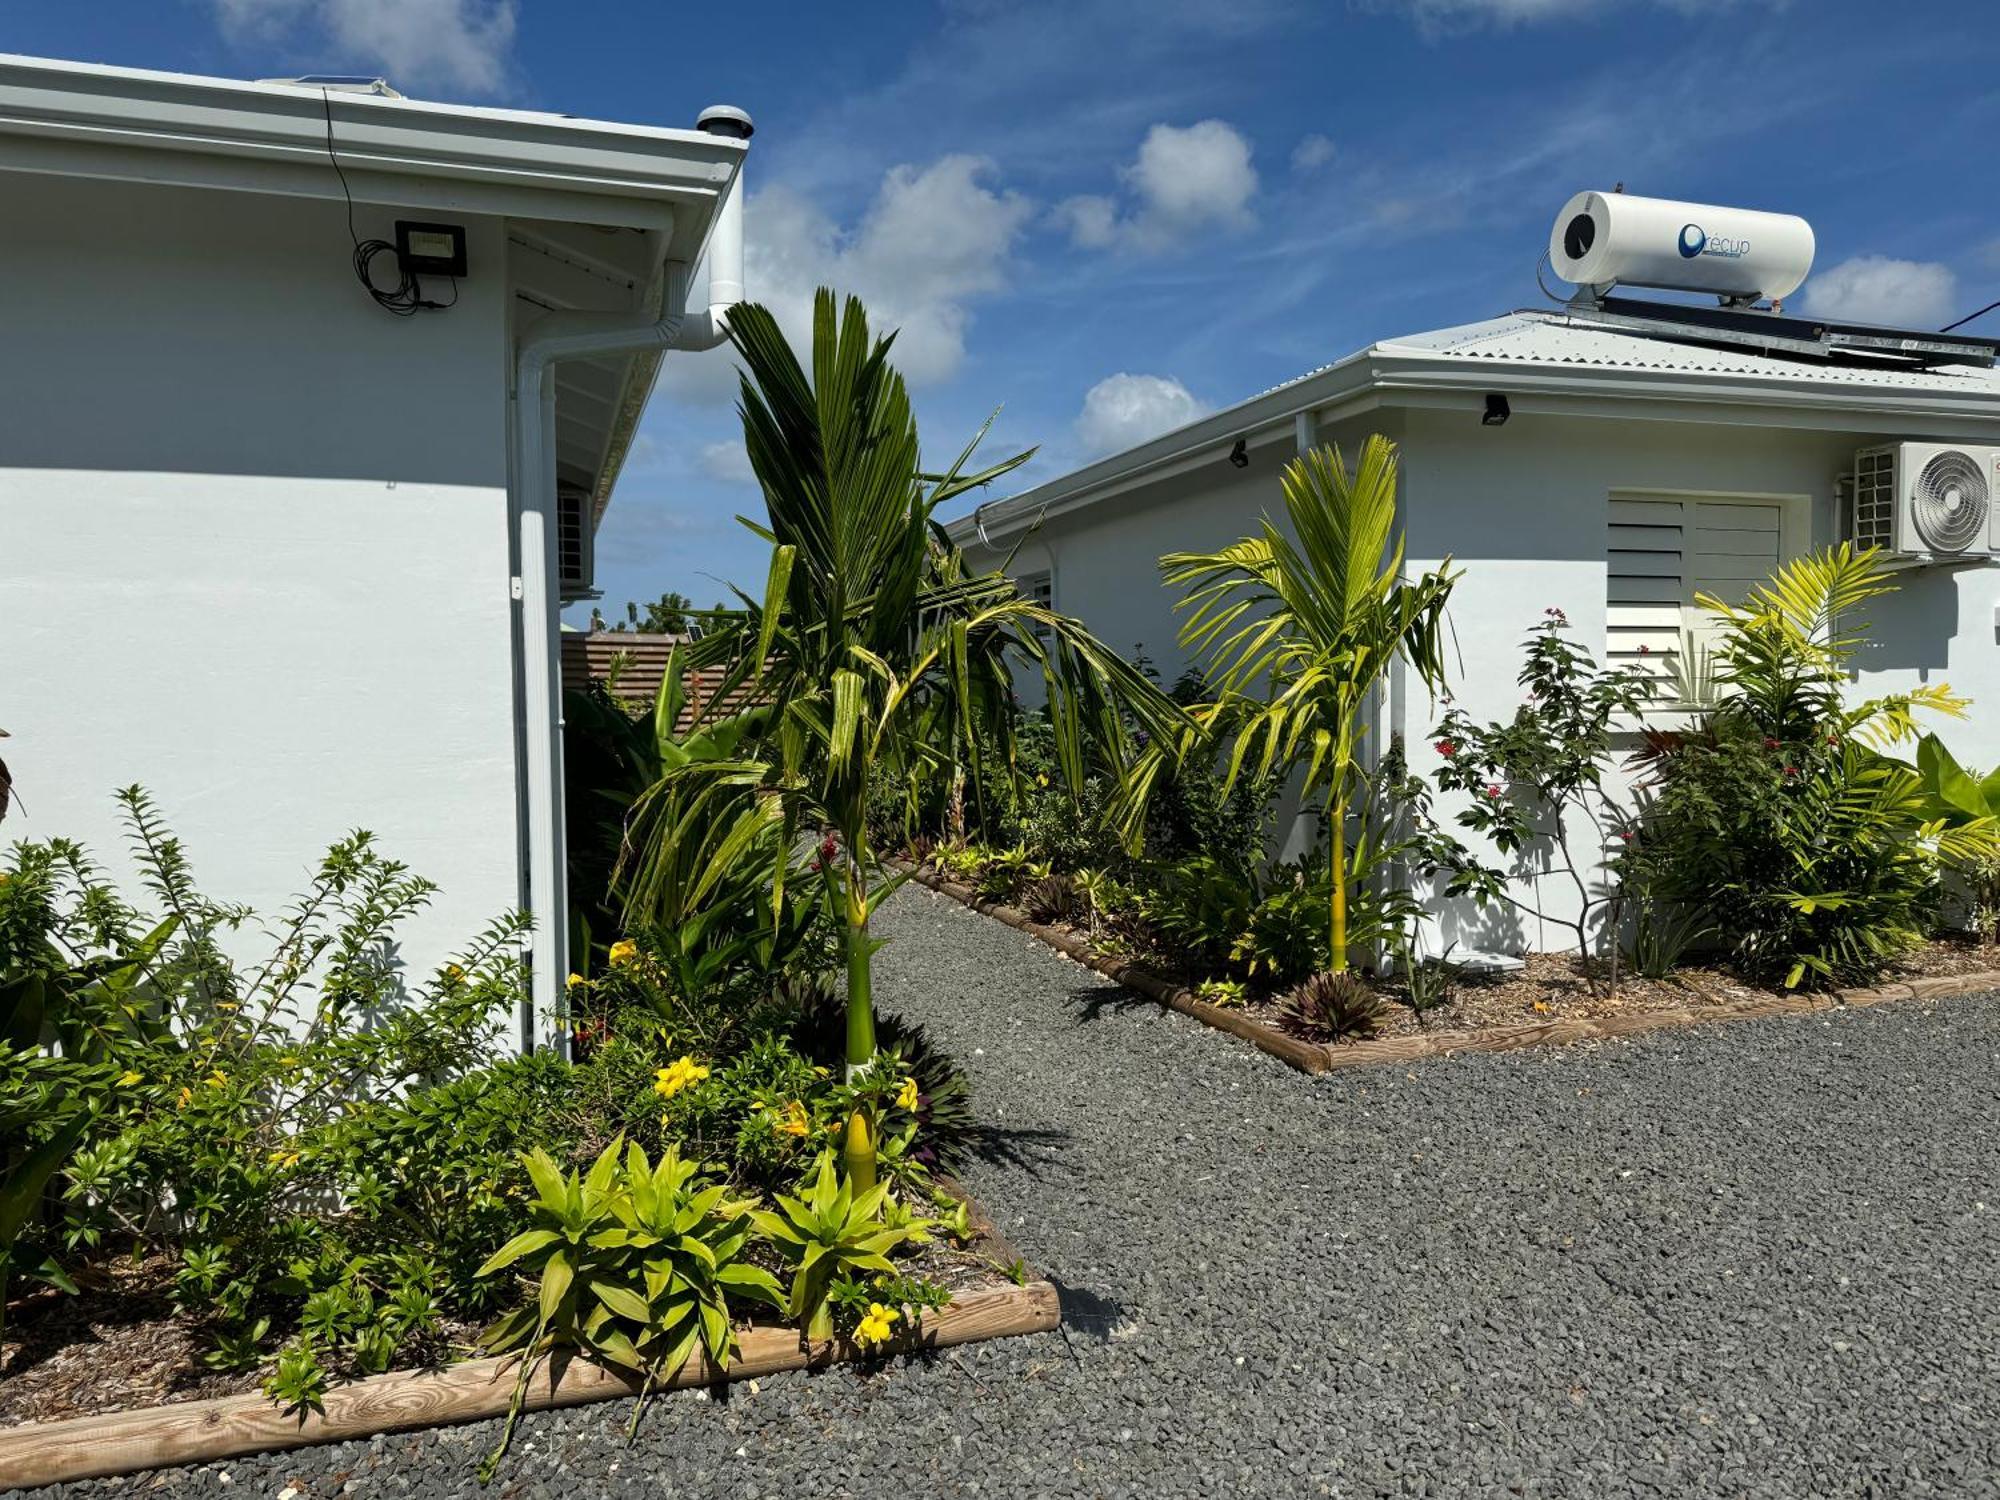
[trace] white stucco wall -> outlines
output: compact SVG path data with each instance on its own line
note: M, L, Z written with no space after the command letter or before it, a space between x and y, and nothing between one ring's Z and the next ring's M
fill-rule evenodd
M1462 574L1452 602L1452 694L1478 720L1509 716L1519 704L1523 639L1550 605L1565 610L1578 636L1601 660L1605 650L1607 503L1613 489L1804 495L1805 535L1813 547L1838 540L1834 483L1860 445L1927 435L1902 429L1862 432L1761 424L1750 412L1729 424L1545 413L1524 400L1503 428L1482 427L1475 402L1452 408L1385 409L1320 432L1346 447L1379 430L1400 443L1409 570L1422 573L1450 555ZM1055 558L1057 607L1077 615L1121 651L1142 640L1168 682L1179 669L1172 596L1158 585L1157 557L1166 550L1211 548L1249 530L1261 512L1280 513L1277 475L1291 444L1262 446L1249 472L1214 466L1048 520L1035 540ZM1901 576L1901 592L1872 606L1873 643L1863 657L1856 692L1873 694L1944 679L1975 700L1968 719L1937 726L1964 762L1984 767L2000 760L2000 563L1964 569L1918 569ZM1507 950L1560 946L1566 934L1500 908L1481 915L1465 908L1444 913L1442 935L1465 946ZM1408 683L1392 717L1419 772L1437 765L1428 740L1441 708ZM1559 881L1542 890L1551 911L1567 912L1574 899ZM1449 824L1454 805L1440 798L1438 813Z
M331 840L358 826L443 889L430 912L404 930L406 960L426 969L519 899L506 481L506 294L501 223L468 219L471 270L453 310L401 320L376 308L353 280L344 210L326 202L3 174L9 210L0 258L7 313L0 321L0 725L21 798L0 839L70 836L89 842L113 869L127 871L110 796L117 785L144 783L187 846L204 890L275 914ZM359 208L360 235L387 237L393 213Z

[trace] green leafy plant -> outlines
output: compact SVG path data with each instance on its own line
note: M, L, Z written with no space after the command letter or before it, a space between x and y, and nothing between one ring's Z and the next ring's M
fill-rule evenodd
M1449 562L1412 583L1402 580L1403 542L1395 527L1396 453L1389 440L1373 435L1363 445L1351 475L1337 449L1317 448L1291 463L1283 478L1283 496L1290 535L1267 518L1258 536L1246 537L1216 553L1174 553L1160 560L1166 583L1186 591L1178 607L1190 612L1179 637L1213 675L1216 698L1194 712L1205 732L1232 741L1225 784L1233 784L1247 763L1262 777L1302 768L1304 795L1324 805L1327 834L1330 966L1341 971L1349 962L1349 807L1365 782L1361 771L1370 704L1393 659L1401 656L1427 688L1444 682L1443 617L1455 578Z
M481 1276L513 1268L536 1279L536 1299L493 1324L481 1340L490 1351L526 1351L502 1441L487 1463L489 1474L508 1444L535 1357L558 1345L575 1347L643 1379L641 1398L701 1350L717 1369L726 1369L737 1347L731 1302L782 1303L777 1280L745 1256L753 1231L747 1205L727 1201L727 1190L670 1148L654 1165L640 1147L619 1138L607 1146L585 1174L566 1173L539 1148L521 1159L536 1192L527 1205L529 1224L480 1267Z
M1404 982L1406 1002L1420 1026L1426 1026L1430 1013L1446 1008L1454 1002L1461 968L1451 962L1450 956L1457 946L1453 942L1437 955L1420 955L1406 936L1401 936L1393 948L1396 970Z
M1225 1007L1241 1006L1247 1003L1249 996L1248 986L1241 981L1223 978L1210 978L1202 981L1196 988L1196 997L1210 1004Z
M1593 994L1600 988L1594 960L1600 949L1612 959L1603 987L1615 992L1623 885L1618 879L1604 880L1601 855L1604 848L1630 841L1637 818L1619 791L1608 785L1614 726L1639 714L1657 689L1643 668L1601 669L1590 652L1572 637L1566 614L1552 607L1528 636L1519 680L1528 698L1511 719L1480 724L1454 705L1433 731L1438 786L1467 798L1456 821L1481 836L1512 863L1505 869L1490 868L1465 855L1446 853L1451 875L1446 894L1470 896L1481 905L1497 900L1573 932L1583 978ZM1561 877L1574 898L1560 908L1518 891L1537 891L1542 875Z
M686 781L720 780L780 801L787 831L818 824L834 830L819 862L828 897L844 926L849 1070L865 1068L876 1053L869 917L897 880L882 880L870 820L871 790L919 764L941 769L976 755L982 728L1007 743L1013 731L1012 684L1016 663L1041 673L1068 785L1081 784L1087 744L1099 744L1098 764L1125 768L1130 721L1175 739L1188 721L1150 683L1074 621L1023 597L1004 573L973 574L933 522L938 507L1009 472L1028 455L968 472L977 439L940 475L925 470L905 384L889 362L891 340L874 338L860 304L823 290L815 298L810 372L790 348L769 310L749 303L732 310L728 332L744 368L740 402L748 456L768 510L768 526L751 525L773 548L762 601L743 595L740 615L718 620L689 651L689 664L719 667L721 699L741 688L772 708L768 731L726 763L668 769L635 809L687 793ZM844 1149L849 1172L865 1189L874 1171L873 1123L858 1113L847 1124ZM660 853L636 855L628 878L642 886Z
M890 1187L886 1182L860 1189L836 1171L833 1152L821 1154L813 1180L799 1196L777 1195L775 1211L754 1211L752 1222L794 1271L786 1307L787 1314L801 1324L805 1340L828 1339L834 1330L828 1292L836 1276L896 1272L887 1253L914 1238L915 1226L889 1227L882 1221L882 1208Z
M1951 807L1951 796L1967 793L1934 749L1918 753L1931 775L1884 752L1916 737L1922 713L1962 714L1966 701L1942 683L1856 702L1846 696L1847 665L1867 635L1860 608L1896 587L1876 555L1844 545L1788 563L1737 606L1704 596L1700 601L1718 615L1717 700L1686 730L1651 733L1643 757L1651 798L1628 862L1653 898L1698 914L1730 944L1735 963L1750 977L1792 988L1868 981L1920 941L1936 920L1941 865L1989 859L2000 844L1999 825L1978 806Z

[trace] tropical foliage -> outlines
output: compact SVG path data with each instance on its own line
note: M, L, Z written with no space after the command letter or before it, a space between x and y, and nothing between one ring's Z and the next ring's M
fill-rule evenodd
M690 862L685 845L717 821L690 814L710 796L740 807L723 838L747 844L776 830L766 879L776 906L795 877L789 862L802 830L825 827L832 833L812 872L842 924L847 1006L846 1064L851 1074L868 1069L876 1053L869 917L890 889L875 854L870 818L871 790L970 765L976 788L983 742L1013 765L1012 691L1017 669L1038 673L1047 697L1054 750L1068 787L1081 786L1090 748L1103 766L1130 765L1132 725L1171 740L1186 718L1138 672L1071 620L1024 598L1002 574L972 574L933 519L939 507L1017 467L1025 454L973 471L977 437L940 473L925 468L907 393L889 358L894 338L875 338L859 302L816 296L812 347L802 364L768 311L750 304L731 313L730 337L744 365L740 403L750 464L765 498L767 523L745 522L772 545L762 600L739 594L744 609L690 646L687 663L725 669L723 695L746 686L766 708L759 724L701 724L702 732L735 737L721 758L666 765L636 806L619 887L641 905ZM875 1121L856 1109L844 1133L846 1165L863 1191L874 1181ZM1144 787L1127 783L1120 794L1135 803Z
M1166 583L1184 590L1181 644L1200 659L1214 684L1215 698L1194 711L1203 732L1229 742L1227 781L1233 783L1248 765L1262 778L1302 771L1303 794L1325 806L1329 964L1335 971L1346 967L1356 934L1349 922L1356 858L1350 855L1349 808L1366 783L1362 770L1372 702L1393 660L1400 656L1427 688L1441 688L1445 674L1443 617L1455 577L1449 561L1413 582L1403 579L1403 541L1395 526L1396 454L1389 440L1373 436L1363 444L1352 475L1337 448L1315 448L1288 466L1281 487L1290 535L1266 518L1260 532L1214 553L1174 553L1160 560Z
M1749 974L1793 988L1865 980L1923 940L1938 916L1941 865L1992 859L2000 829L1971 778L1953 775L1940 745L1918 746L1921 768L1890 756L1889 749L1918 739L1921 714L1961 715L1966 703L1942 683L1854 702L1844 695L1847 665L1867 635L1861 607L1895 588L1878 557L1842 545L1784 566L1740 606L1704 598L1719 618L1718 698L1687 730L1653 734L1646 757L1653 787L1632 864L1656 894L1704 917Z

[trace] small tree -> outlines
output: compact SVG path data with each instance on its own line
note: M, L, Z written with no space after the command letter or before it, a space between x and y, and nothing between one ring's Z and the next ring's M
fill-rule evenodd
M894 882L883 881L867 817L870 787L920 761L942 771L957 754L977 760L983 729L1012 766L1012 674L1022 664L1044 679L1059 761L1072 788L1081 785L1088 756L1124 775L1138 758L1129 726L1177 742L1191 725L1186 715L1077 622L1028 600L1003 574L972 572L933 518L938 507L1014 469L1028 454L968 473L977 437L942 474L925 471L905 384L888 360L893 338L874 338L860 303L821 289L815 300L812 348L803 365L767 309L750 303L731 310L728 334L744 364L740 402L750 463L766 502L769 524L744 523L773 545L764 596L714 624L688 651L687 664L724 669L710 703L728 702L739 688L770 707L769 720L730 757L667 769L634 811L636 824L698 780L723 780L782 811L785 836L774 842L773 884L783 884L797 833L810 824L833 829L818 865L844 926L847 1064L857 1079L875 1060L870 917ZM694 830L682 818L637 853L627 877L636 889L655 884ZM872 1121L861 1107L848 1121L843 1154L861 1188L874 1182Z
M1635 815L1604 784L1612 756L1611 734L1615 718L1636 715L1656 692L1656 679L1640 667L1601 669L1588 650L1571 638L1564 611L1551 607L1526 640L1526 660L1518 679L1529 695L1511 719L1479 725L1453 705L1433 731L1434 748L1443 762L1435 777L1442 788L1464 793L1471 799L1456 820L1518 863L1544 848L1559 862L1542 873L1566 875L1576 891L1577 915L1568 922L1513 894L1509 873L1486 867L1461 850L1446 861L1451 873L1447 895L1469 895L1482 905L1496 899L1573 931L1587 986L1598 992L1591 961L1593 919L1602 914L1611 990L1616 991L1622 885L1619 878L1621 848L1634 837ZM1589 840L1582 863L1571 845L1587 829Z
M1293 461L1284 472L1282 494L1295 543L1267 518L1261 532L1213 553L1174 553L1160 559L1166 583L1187 590L1178 607L1191 611L1178 637L1202 661L1214 684L1215 698L1194 711L1204 731L1232 740L1225 786L1232 787L1248 760L1262 777L1304 765L1304 796L1321 801L1327 821L1331 968L1347 967L1352 876L1347 831L1350 802L1365 787L1361 769L1370 700L1398 653L1432 690L1443 683L1442 616L1456 576L1448 560L1413 583L1402 579L1403 540L1395 525L1396 453L1388 439L1371 435L1351 476L1337 448L1316 448Z

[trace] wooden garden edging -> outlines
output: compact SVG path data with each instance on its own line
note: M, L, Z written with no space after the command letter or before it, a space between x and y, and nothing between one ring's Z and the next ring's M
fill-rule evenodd
M1817 994L1775 995L1741 1002L1595 1018L1562 1019L1472 1030L1446 1031L1325 1045L1295 1038L1237 1012L1200 1000L1190 991L1137 964L1096 954L1083 937L1035 922L1017 908L980 897L974 889L921 867L912 877L930 889L1018 929L1126 987L1212 1027L1238 1036L1310 1075L1360 1066L1399 1064L1469 1052L1498 1052L1528 1047L1623 1037L1714 1022L1809 1014L1842 1006L1858 1008L1891 1001L1936 998L2000 988L2000 971L1982 971Z
M318 1412L287 1412L266 1396L256 1393L0 1429L0 1490L94 1478L500 1416L507 1411L519 1373L518 1355L474 1360L433 1370L390 1373L332 1387ZM936 1313L923 1313L915 1337L898 1340L894 1354L1055 1329L1061 1320L1058 1293L1051 1283L1039 1279L1029 1284L969 1292ZM659 1389L718 1384L792 1370L823 1367L854 1358L850 1347L832 1340L803 1348L796 1328L747 1329L726 1374L699 1356ZM529 1383L523 1409L544 1411L637 1394L637 1381L584 1358L559 1355L539 1363Z

